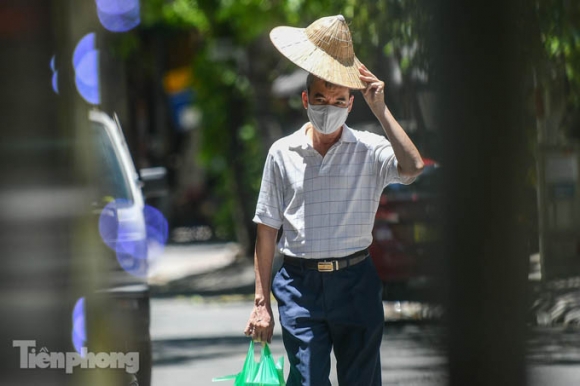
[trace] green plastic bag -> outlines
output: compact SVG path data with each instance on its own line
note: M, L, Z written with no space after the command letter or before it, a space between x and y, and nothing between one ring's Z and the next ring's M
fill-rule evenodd
M214 378L211 380L214 382L230 380L235 380L234 386L285 386L283 370L283 357L280 357L277 363L275 363L267 343L264 343L261 352L260 362L256 362L254 358L254 342L251 341L242 371L238 374Z

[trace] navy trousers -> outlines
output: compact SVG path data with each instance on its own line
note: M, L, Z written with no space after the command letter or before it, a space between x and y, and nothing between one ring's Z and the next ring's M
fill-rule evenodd
M291 265L285 263L276 274L273 281L272 290L278 304L284 343L290 364L290 372L286 386L330 386L329 376L331 366L330 354L333 347L337 363L337 375L340 386L381 386L380 346L383 334L384 316L382 305L382 284L370 257L367 257L363 262L334 272L321 272Z

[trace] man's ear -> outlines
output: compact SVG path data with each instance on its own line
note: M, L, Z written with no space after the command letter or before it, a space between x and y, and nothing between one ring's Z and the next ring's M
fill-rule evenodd
M348 112L350 113L353 107L354 97L354 95L351 95L349 99L349 103Z
M306 110L308 107L308 95L307 91L303 91L302 94L302 100L303 106Z

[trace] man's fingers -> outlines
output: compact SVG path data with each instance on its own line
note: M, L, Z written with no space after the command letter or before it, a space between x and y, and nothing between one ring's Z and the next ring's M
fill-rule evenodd
M372 85L378 82L378 79L371 77L365 77L361 76L360 78L362 82L366 83L368 85L366 86Z
M371 71L363 64L361 64L361 66L359 68L359 72L363 73L364 72L372 75Z
M367 96L371 96L374 94L382 94L384 91L384 82L380 81L376 81L376 82L368 84L367 88L364 91L364 95Z
M359 77L360 79L365 81L368 82L372 82L377 80L377 77L375 76L371 73L366 73L368 74L361 73L361 74Z
M255 342L262 342L264 341L263 336L263 331L259 330L256 330L252 336L252 338L254 341Z
M381 96L384 92L384 82L379 80L378 78L362 65L359 70L361 73L360 77L361 81L367 83L367 88L363 90L363 95L368 98L377 95Z
M258 323L253 322L249 322L244 331L244 334L248 336L255 336L255 335L260 329L260 325L259 327Z
M359 69L360 74L359 78L364 82L369 83L373 83L377 81L378 81L378 79L372 72L365 68L360 67L362 68Z
M253 340L257 342L259 337L260 331L256 324L252 322L250 322L243 333L247 336L251 336Z
M272 336L273 336L274 322L272 318L271 312L267 314L265 313L259 312L259 310L254 310L244 330L244 334L251 337L254 342L271 342Z
M245 335L247 336L251 335L254 331L254 326L252 324L248 324L245 329L244 332Z
M372 92L374 90L382 90L384 87L382 83L377 82L368 85L366 90L364 91L368 92Z
M273 334L273 326L260 326L256 324L251 328L250 332L251 333L246 335L251 335L252 338L254 342L266 342L271 343L272 338Z

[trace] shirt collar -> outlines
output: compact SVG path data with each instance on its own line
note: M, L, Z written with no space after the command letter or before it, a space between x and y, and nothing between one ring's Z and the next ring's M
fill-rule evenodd
M290 148L301 148L305 149L313 146L309 138L306 134L306 127L308 123L305 123L301 128L292 134L290 138L291 140L290 144ZM356 138L351 128L344 124L341 136L338 142L340 143L345 142L356 142Z

